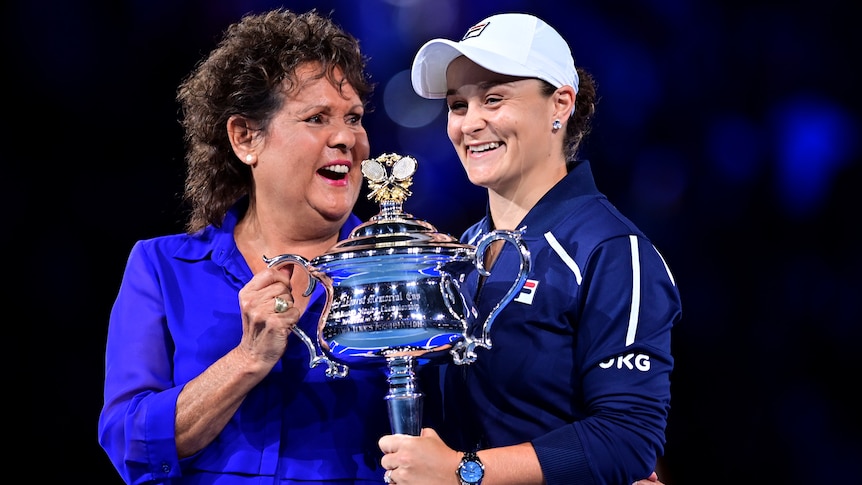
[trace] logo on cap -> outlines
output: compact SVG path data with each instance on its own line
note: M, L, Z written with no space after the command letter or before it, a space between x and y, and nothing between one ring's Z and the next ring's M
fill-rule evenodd
M482 32L491 22L484 22L475 25L469 29L462 38L461 41L471 38L479 36Z

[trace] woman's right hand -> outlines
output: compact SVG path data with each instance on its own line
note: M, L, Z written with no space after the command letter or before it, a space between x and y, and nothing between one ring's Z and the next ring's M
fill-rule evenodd
M295 307L290 280L293 270L293 265L285 265L279 268L267 268L257 273L239 292L238 296L242 319L243 333L238 350L242 351L252 360L260 362L272 368L282 356L286 348L288 337L300 318L300 311ZM289 307L285 310L278 313L277 297L282 298Z

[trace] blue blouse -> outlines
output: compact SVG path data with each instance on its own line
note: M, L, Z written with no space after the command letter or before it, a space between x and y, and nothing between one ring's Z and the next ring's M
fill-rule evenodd
M137 242L132 248L109 322L105 366L104 405L98 421L99 442L126 483L209 484L230 485L308 483L346 484L382 483L381 454L377 445L379 437L390 432L385 401L388 385L383 371L351 369L346 379L325 376L326 365L310 368L309 349L293 334L283 358L251 392L215 440L193 456L179 460L175 442L175 411L177 398L184 385L239 343L242 334L238 292L253 276L235 243L233 231L248 203L240 202L229 211L221 228L211 226L194 235L175 234ZM313 339L325 301L324 290L318 285L298 325ZM343 240L361 221L352 214L340 232Z

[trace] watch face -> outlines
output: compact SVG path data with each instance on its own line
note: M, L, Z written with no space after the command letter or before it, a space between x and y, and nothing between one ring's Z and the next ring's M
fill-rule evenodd
M463 481L470 483L475 483L479 481L483 476L483 470L480 464L474 461L467 461L462 464L460 471L460 476Z

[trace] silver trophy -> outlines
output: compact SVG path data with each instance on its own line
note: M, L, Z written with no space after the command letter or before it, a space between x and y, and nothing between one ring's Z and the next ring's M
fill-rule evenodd
M392 432L416 435L421 433L423 396L415 376L419 366L431 363L452 362L459 365L474 363L477 347L491 348L490 330L495 317L520 291L526 279L530 264L530 254L521 238L522 231L495 230L483 236L475 246L461 243L450 235L440 233L430 224L402 211L402 204L411 193L409 189L418 164L415 158L389 153L362 162L362 171L371 189L368 198L380 203L380 212L353 230L348 238L339 242L324 254L309 260L299 255L285 254L263 260L272 268L292 263L303 267L309 275L309 284L304 294L309 296L318 284L324 285L326 301L314 340L296 326L293 330L310 350L310 368L325 362L329 377L346 377L350 368L376 367L385 370L390 390L386 396ZM498 239L513 244L518 248L521 265L510 289L483 322L480 335L469 335L468 330L477 319L477 312L471 298L460 289L467 275L474 270L485 276L491 274L484 268L484 255L490 244Z

